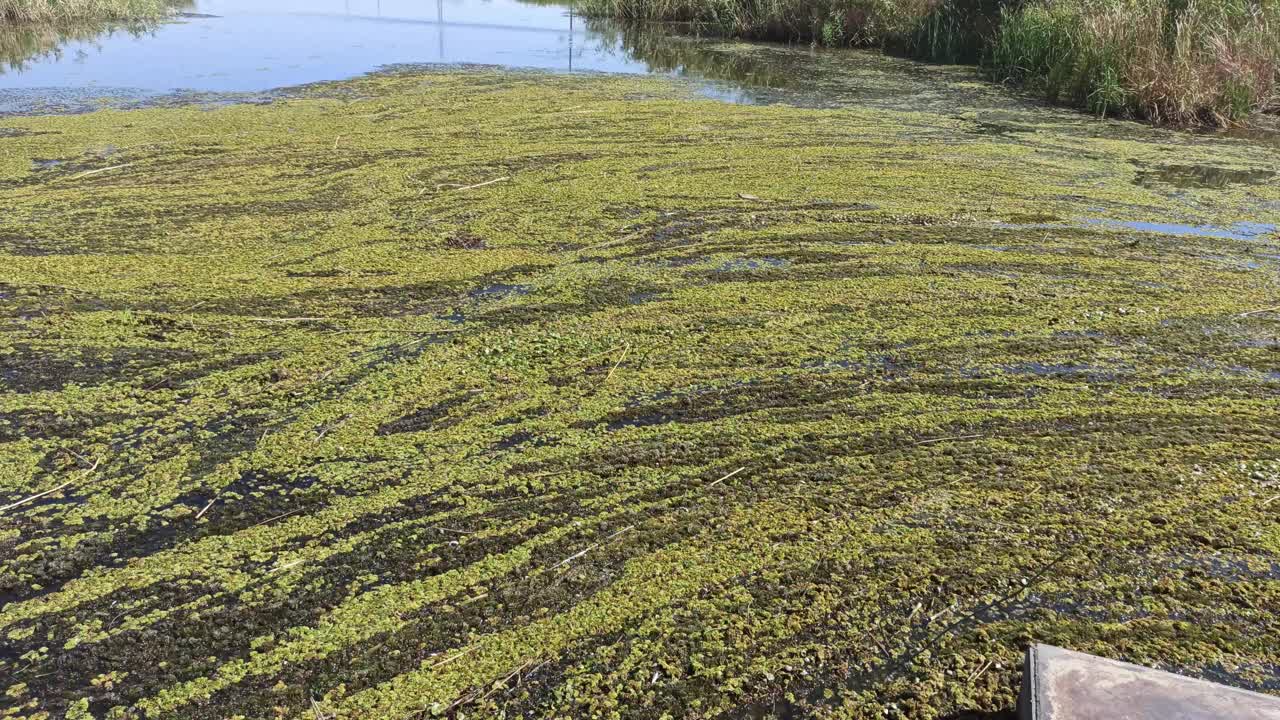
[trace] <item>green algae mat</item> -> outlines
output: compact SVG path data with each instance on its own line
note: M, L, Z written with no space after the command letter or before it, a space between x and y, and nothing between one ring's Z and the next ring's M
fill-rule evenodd
M994 124L972 113L735 106L691 99L689 88L666 80L460 71L391 74L303 90L266 105L185 106L0 121L0 718L962 717L1012 708L1023 647L1042 642L1280 693L1280 259L1279 148L1166 133L1023 107Z

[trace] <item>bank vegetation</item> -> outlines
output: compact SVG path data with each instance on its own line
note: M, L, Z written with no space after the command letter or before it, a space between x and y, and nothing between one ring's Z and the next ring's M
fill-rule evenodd
M580 8L589 15L691 22L703 30L750 38L810 42L831 46L875 46L933 61L976 63L994 80L1024 87L1052 100L1098 112L1184 126L1244 124L1253 115L1278 109L1277 80L1280 74L1280 0L1029 0L1020 3L997 0L581 0Z

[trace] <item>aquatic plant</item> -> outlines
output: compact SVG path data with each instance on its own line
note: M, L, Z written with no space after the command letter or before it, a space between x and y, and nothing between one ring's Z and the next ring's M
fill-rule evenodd
M452 71L384 75L305 89L266 105L200 105L0 120L0 577L0 718L62 718L702 717L764 715L925 718L1011 706L1022 645L1035 639L1272 691L1280 637L1280 383L1275 302L1277 149L1080 122L1072 114L1003 105L1000 120L953 102L933 113L752 107L693 100L691 88L663 78ZM1221 169L1212 183L1191 184L1203 164ZM1191 225L1133 229L1143 219Z

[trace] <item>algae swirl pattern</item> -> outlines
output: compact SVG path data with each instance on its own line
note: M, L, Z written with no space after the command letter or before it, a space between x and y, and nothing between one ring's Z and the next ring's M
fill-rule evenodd
M1280 189L1263 181L1177 189L1134 180L1163 166L1213 162L1251 178L1280 168L1280 154L1243 143L1104 125L1105 133L1024 107L1020 132L989 132L970 114L734 106L690 99L687 87L662 79L456 71L392 73L312 88L270 104L172 107L0 121L0 718L762 717L929 717L1010 707L1021 646L1032 639L1169 667L1274 693L1280 655L1280 353L1275 223ZM1265 229L1242 237L1133 231L1119 223L1150 219Z

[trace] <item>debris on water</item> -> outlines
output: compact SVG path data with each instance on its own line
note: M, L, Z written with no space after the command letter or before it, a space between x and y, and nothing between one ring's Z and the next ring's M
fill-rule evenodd
M1023 225L1047 223L1058 222L1062 219L1057 216L1043 213L1016 213L1008 216L1005 222L1012 225Z
M528 285L494 283L474 290L470 294L471 297L478 299L499 299L512 296L522 296L530 293L531 289Z
M791 261L783 258L764 257L760 258L739 258L727 261L716 268L717 272L733 272L750 271L771 268L785 268L791 265Z
M487 243L483 237L467 231L461 231L448 238L445 242L446 247L451 249L470 250L482 250L487 248Z
M1177 236L1191 236L1238 240L1258 240L1277 233L1277 224L1252 221L1239 221L1228 226L1210 225L1198 225L1149 221L1125 221L1103 218L1084 218L1072 223L1048 222L1027 223L997 222L994 227L1008 229L1068 230L1091 226L1117 230L1131 230Z
M1079 377L1089 381L1112 380L1118 376L1116 370L1101 368L1095 365L1080 363L1057 363L1024 362L1000 366L1004 371L1015 374L1026 374L1041 377Z
M661 293L644 291L646 292L637 292L631 293L628 297L628 303L635 305L643 304L656 301L666 297Z
M977 121L973 129L968 130L971 134L984 136L1007 137L1026 134L1033 134L1038 131L1033 128L1029 128L1007 123L981 121Z
M1236 222L1226 227L1210 225L1193 225L1187 224L1141 221L1122 221L1103 219L1085 219L1085 223L1091 225L1099 225L1112 228L1144 231L1170 235L1212 237L1225 239L1246 240L1257 239L1276 232L1277 228L1275 224L1247 221Z

